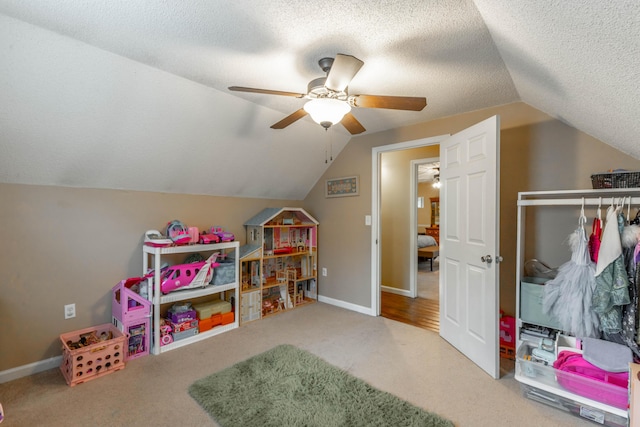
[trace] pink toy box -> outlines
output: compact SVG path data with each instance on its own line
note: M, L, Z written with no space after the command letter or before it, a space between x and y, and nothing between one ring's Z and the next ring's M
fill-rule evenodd
M123 280L112 288L112 323L121 331L127 334L127 350L125 354L125 360L130 360L150 354L149 353L151 328L150 326L151 304L149 301L139 295L131 289L140 283L144 278L131 278Z
M177 323L170 322L172 329L174 333L186 331L186 330L196 328L198 327L198 320L193 319L195 320L188 320L183 322Z
M108 374L125 368L124 354L125 338L124 334L110 323L59 335L62 343L63 355L60 369L68 385L73 386Z
M170 309L167 314L168 320L175 324L195 320L197 319L197 315L196 311L192 309L184 311L173 311Z

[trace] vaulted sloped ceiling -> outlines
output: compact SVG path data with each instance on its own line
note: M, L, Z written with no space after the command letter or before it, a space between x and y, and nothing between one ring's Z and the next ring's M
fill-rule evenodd
M306 93L307 82L323 75L316 61L342 52L363 59L364 65L349 86L350 93L427 97L428 106L420 112L356 108L352 112L370 133L521 100L635 157L640 159L638 112L640 56L640 5L637 1L517 2L506 0L445 1L427 0L381 2L330 0L321 3L302 1L159 1L2 0L0 8L0 182L287 199L302 199L347 143L359 143L339 124L326 131L306 117L279 131L268 127L304 105L302 99L227 91L233 85Z

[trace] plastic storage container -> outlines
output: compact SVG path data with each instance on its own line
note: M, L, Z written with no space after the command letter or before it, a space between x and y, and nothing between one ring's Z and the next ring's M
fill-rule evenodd
M555 394L527 384L521 384L521 388L525 397L538 402L545 404L599 424L611 427L628 427L627 418L621 416L592 406L581 403L569 398Z
M209 318L215 314L222 314L230 312L232 309L231 303L227 301L221 300L215 300L211 301L198 304L194 304L194 308L197 313L198 319L201 320Z
M232 283L236 281L236 276L235 259L228 259L230 260L218 261L219 265L213 270L213 276L210 284L217 285L223 285Z
M206 319L200 320L198 324L199 332L204 332L209 330L216 326L229 324L234 322L235 316L233 312L229 312L222 314L216 314Z
M68 385L73 386L108 374L125 368L125 343L126 339L123 333L111 324L105 324L59 335L64 349L60 369ZM71 348L69 344L80 340L83 335L93 333L99 337L105 334L113 338L79 348Z
M521 282L520 295L521 306L520 307L520 319L524 322L556 329L561 329L557 321L543 312L543 304L542 304L545 286L544 283L552 279L535 277L524 277Z
M527 343L523 343L520 347L517 353L516 368L516 375L532 378L541 385L547 385L554 389L566 391L584 396L589 399L622 409L626 409L628 405L628 388L619 386L574 374L557 370L545 364L527 359L531 355L531 351L534 347ZM571 384L572 390L567 390L560 383ZM586 390L584 394L576 392L576 390Z

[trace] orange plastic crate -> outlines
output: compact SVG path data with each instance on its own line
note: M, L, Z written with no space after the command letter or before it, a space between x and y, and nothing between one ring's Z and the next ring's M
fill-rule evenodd
M68 385L73 386L108 374L125 368L126 336L112 324L105 324L59 335L63 349L63 356L60 369ZM111 333L112 338L100 342L76 349L71 349L67 343L79 341L81 336L92 332L95 331L97 336Z
M203 320L199 320L198 327L200 332L208 331L209 330L216 326L229 324L234 322L234 312L229 312L227 313L214 315L209 318Z

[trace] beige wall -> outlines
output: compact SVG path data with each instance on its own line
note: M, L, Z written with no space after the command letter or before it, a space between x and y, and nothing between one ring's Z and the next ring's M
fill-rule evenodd
M329 276L319 278L320 295L364 307L371 307L371 228L364 225L364 216L371 213L371 149L375 147L457 132L494 115L500 115L501 128L500 247L504 261L500 266L500 306L509 314L515 314L516 199L518 191L565 189L582 189L591 187L590 177L592 173L613 168L640 170L640 162L585 134L558 121L523 103L516 103L477 111L394 130L353 138L305 199L305 207L316 214L320 224L319 266L328 268ZM360 175L361 188L360 197L324 200L323 185L325 178L354 175ZM550 232L565 237L572 228L563 228L558 232L553 231L554 224L549 224ZM410 257L408 248L401 257ZM566 247L558 250L566 254Z
M353 138L310 192L304 202L181 195L156 193L0 184L0 220L3 226L0 265L0 371L60 355L59 334L110 321L110 289L122 278L140 275L142 266L141 244L144 231L151 228L162 229L168 220L176 219L202 228L220 224L236 234L241 243L245 241L243 222L267 206L304 206L319 222L319 266L328 268L328 276L319 278L319 295L324 298L366 308L371 305L371 227L365 225L365 215L371 214L371 156L373 147L457 132L495 114L501 115L501 253L506 260L501 266L501 306L509 313L515 312L515 202L518 191L581 188L590 188L590 173L613 168L640 169L638 161L522 103L516 103L380 133ZM324 198L324 179L352 175L360 176L360 196L328 199ZM78 317L64 321L63 305L76 302ZM405 260L411 255L407 249L398 256Z
M61 348L58 336L62 333L111 322L110 290L122 279L142 274L142 249L143 233L149 229L163 230L169 220L178 219L186 224L203 228L219 224L234 233L242 244L245 240L244 222L266 207L281 206L300 206L301 202L257 199L199 196L124 191L0 184L0 219L4 225L0 250L0 325L0 371L61 355ZM64 320L63 305L76 303L77 318Z
M409 247L411 230L410 223L410 209L411 197L410 190L412 169L410 160L426 158L439 158L439 145L381 153L381 195L380 199L381 273L381 285L406 290L410 290L410 278L409 263L412 252Z

